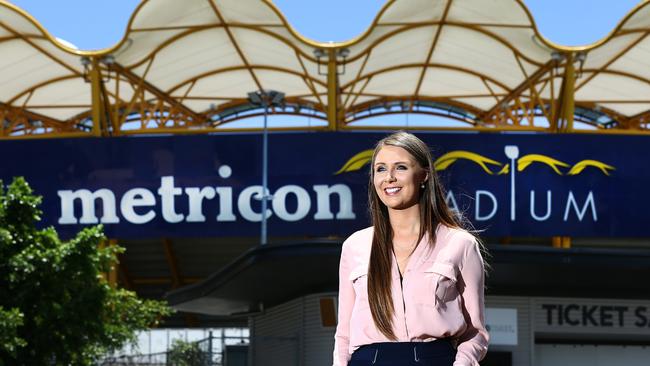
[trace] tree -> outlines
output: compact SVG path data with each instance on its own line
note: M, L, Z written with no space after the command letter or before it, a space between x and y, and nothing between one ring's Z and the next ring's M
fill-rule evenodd
M117 260L116 255L125 249L118 246L99 247L104 238L102 226L85 228L72 239L65 242L60 239L54 228L37 229L42 213L39 208L42 198L33 194L32 190L23 178L15 178L6 190L0 180L0 365L89 365L101 355L134 341L136 332L157 324L162 317L169 315L171 311L164 302L139 299L134 292L110 286L103 276Z
M198 343L196 342L188 342L181 339L175 339L167 355L167 364L177 366L202 366L209 365L210 361L207 352L202 351Z

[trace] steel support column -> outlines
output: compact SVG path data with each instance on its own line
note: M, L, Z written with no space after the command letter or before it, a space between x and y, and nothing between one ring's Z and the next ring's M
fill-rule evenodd
M104 109L104 105L102 101L102 81L99 66L99 61L96 57L92 57L89 74L90 74L91 91L92 115L93 127L92 132L94 136L102 136L102 130L105 125L104 116L105 116Z
M338 130L338 97L339 99L338 84L337 64L336 55L336 49L328 49L327 79L328 93L328 104L327 108L328 124L328 129L333 131Z
M554 125L556 132L569 132L573 130L573 124L575 109L575 76L574 57L573 53L566 54L566 60L564 73L559 100L560 105Z

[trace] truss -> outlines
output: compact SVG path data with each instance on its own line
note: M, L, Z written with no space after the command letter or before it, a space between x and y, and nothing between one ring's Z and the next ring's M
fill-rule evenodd
M631 11L607 38L586 47L566 47L553 44L540 36L525 5L515 0L499 9L485 6L485 19L464 20L458 13L463 7L452 0L431 2L431 11L418 22L396 18L391 14L416 15L421 12L407 0L389 1L366 32L352 41L341 43L319 43L305 39L294 31L280 12L269 2L263 1L248 11L256 20L232 18L241 11L218 1L191 0L176 9L160 8L154 0L144 0L133 15L124 39L112 48L94 52L74 50L62 45L28 14L11 4L0 2L0 13L26 19L33 29L20 28L11 21L0 21L0 50L4 44L20 44L21 51L53 71L26 87L18 87L0 99L0 139L53 137L108 136L161 133L207 133L223 131L259 130L259 122L245 122L268 114L299 116L310 122L280 129L330 130L371 128L373 117L397 114L422 114L434 117L429 125L418 124L417 129L522 130L556 132L648 133L650 129L650 97L650 79L644 74L650 64L626 68L619 65L633 65L636 50L650 46L650 21L640 20L648 1ZM245 92L272 89L287 92L283 102L265 110L247 100ZM177 17L179 11L207 14L201 21L169 25L164 19ZM37 66L19 66L21 71L3 70L3 75L38 73ZM612 87L619 94L603 91L606 82L619 83ZM457 121L456 128L439 122L441 117ZM145 10L158 16L143 20L137 15ZM474 48L491 54L483 59L475 57ZM497 11L508 16L499 21L490 13ZM628 88L649 91L625 95ZM70 99L57 96L60 90L70 95ZM465 55L459 53L458 44L463 44ZM399 122L393 128L410 128Z

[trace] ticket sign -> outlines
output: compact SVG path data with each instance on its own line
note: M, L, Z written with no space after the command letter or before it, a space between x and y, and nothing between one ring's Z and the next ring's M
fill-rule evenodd
M366 206L370 160L374 143L387 134L354 132L272 133L269 139L269 175L268 194L271 198L266 213L261 213L262 147L260 134L229 134L193 136L132 137L6 141L0 142L0 152L4 157L0 177L7 183L14 176L24 176L39 195L43 195L44 225L54 225L65 238L84 226L103 223L108 236L118 238L153 237L201 237L257 235L263 214L268 217L269 235L314 237L335 235L344 236L369 225ZM644 193L650 185L650 165L644 161L649 137L547 134L416 133L432 148L434 165L447 189L446 203L488 236L548 236L559 235L613 237L647 236L646 208L650 206L650 196Z
M633 301L595 300L575 299L574 301L564 300L552 301L554 300L541 301L537 304L536 327L539 331L582 332L589 331L593 332L643 334L650 332L650 302L644 301Z

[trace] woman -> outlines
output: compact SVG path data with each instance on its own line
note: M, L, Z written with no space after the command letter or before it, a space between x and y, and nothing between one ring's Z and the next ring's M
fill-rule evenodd
M479 245L474 236L461 228L458 219L446 204L444 193L434 169L431 154L426 144L413 135L405 132L397 132L379 141L372 156L369 186L369 205L373 226L353 234L344 242L340 262L338 323L335 337L334 366L393 366L410 365L443 366L476 366L486 353L489 338L484 321L484 265Z

